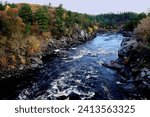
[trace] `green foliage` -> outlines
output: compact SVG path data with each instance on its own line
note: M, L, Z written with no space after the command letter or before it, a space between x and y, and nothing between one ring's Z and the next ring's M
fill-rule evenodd
M65 19L66 25L68 28L69 28L73 26L74 22L74 17L72 12L70 11L68 11L67 14L66 21Z
M140 13L138 16L139 21L140 20L147 17L145 13Z
M61 3L59 6L59 7L56 8L56 16L60 18L62 21L63 19L64 10Z
M56 15L55 28L56 28L55 31L57 30L57 33L59 35L64 34L65 28L65 21L63 17L64 13L64 8L63 10L62 5L58 5L60 6L56 8ZM56 32L54 32L55 33L56 35Z
M126 12L128 13L113 14L115 13L105 14L103 14L95 16L96 21L101 23L101 26L103 26L103 28L114 28L120 26L121 26L131 20L138 16L138 14L130 12Z
M6 10L5 9L5 7L3 3L2 2L1 0L0 2L0 11Z
M45 32L49 31L49 19L48 14L49 16L47 7L42 7L38 9L35 14L35 20L37 21L39 28L40 32Z
M25 28L25 33L24 31L25 35L30 35L31 33L31 23L27 24Z
M125 26L124 25L124 30L129 31L133 31L134 29L134 27L135 29L139 22L138 20L132 20L128 22L127 22Z
M23 5L19 10L19 16L22 18L23 22L29 24L27 23L32 23L33 19L33 14L31 8L28 4L23 4Z
M141 13L139 14L136 16L131 18L133 19L129 19L131 20L129 21L125 24L124 29L127 31L133 31L137 26L140 22L140 20L143 20L141 19L146 18L146 14L144 13Z

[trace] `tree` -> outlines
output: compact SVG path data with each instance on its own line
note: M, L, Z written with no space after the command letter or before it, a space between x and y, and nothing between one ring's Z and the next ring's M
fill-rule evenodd
M5 6L3 4L1 0L0 3L0 11L1 11L5 10Z
M62 8L62 4L60 4L59 7L56 8L56 21L55 22L57 31L59 32L59 36L60 35L64 33L65 23L63 16L64 12L64 9Z
M49 24L48 26L49 23L48 10L46 7L42 7L38 9L35 14L35 20L37 21L39 28L40 32L45 32L49 30Z
M144 19L142 18L146 18L146 14L144 13L140 13L138 16L139 20Z
M22 19L24 23L29 24L27 23L32 23L33 19L33 14L31 8L28 4L23 4L23 5L19 10L19 15Z

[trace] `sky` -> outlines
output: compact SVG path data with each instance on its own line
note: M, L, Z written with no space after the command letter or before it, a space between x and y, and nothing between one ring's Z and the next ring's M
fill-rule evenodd
M49 1L52 5L53 6L58 6L59 4L63 4L63 6L65 9L77 12L91 14L112 13L111 12L115 13L124 12L137 12L135 13L147 12L150 7L150 0L7 0L8 2L13 3L30 3L43 4L48 5L49 3ZM1 1L7 1L5 0L0 0Z

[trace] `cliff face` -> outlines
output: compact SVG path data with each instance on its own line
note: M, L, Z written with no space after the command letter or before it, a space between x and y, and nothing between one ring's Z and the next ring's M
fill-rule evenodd
M138 88L144 92L150 91L150 57L150 48L146 46L143 42L137 40L135 36L130 37L126 38L122 41L121 48L118 53L119 59L118 61L121 62L118 64L122 65L121 69L119 70L122 75L126 77L126 80L132 82L134 84L136 84L137 88Z
M13 75L15 75L24 71L24 70L37 68L38 67L43 63L42 58L44 56L50 55L55 53L57 49L62 49L68 48L75 45L80 44L84 42L89 40L95 36L96 32L88 33L77 25L76 28L72 29L74 30L72 34L69 35L71 36L64 36L62 35L59 40L52 37L48 32L42 35L43 36L35 35L29 36L25 38L21 38L21 40L24 42L20 42L20 38L17 42L17 38L14 39L16 40L8 41L14 44L9 44L8 43L8 47L6 43L5 46L2 46L4 50L3 53L3 57L1 53L0 62L0 78L10 77ZM10 47L9 47L10 45L12 46Z

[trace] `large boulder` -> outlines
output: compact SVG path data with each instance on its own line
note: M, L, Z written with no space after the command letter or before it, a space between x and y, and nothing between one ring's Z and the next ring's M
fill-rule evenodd
M118 52L119 59L120 58L128 57L130 52L138 46L138 44L137 40L133 37L129 38L124 38L121 44L121 48Z

